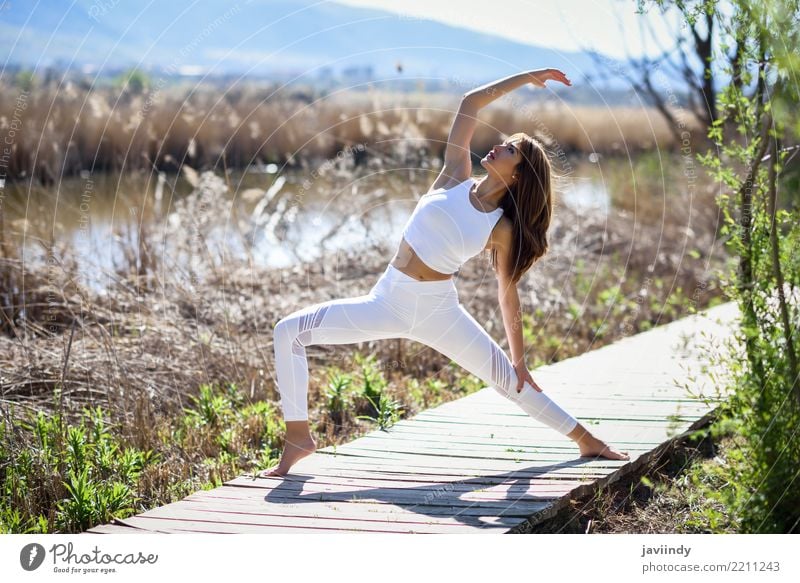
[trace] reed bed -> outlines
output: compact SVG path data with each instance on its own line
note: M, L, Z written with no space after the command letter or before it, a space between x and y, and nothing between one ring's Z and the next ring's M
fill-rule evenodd
M8 179L32 178L43 184L55 184L61 177L77 175L82 171L176 170L186 164L199 169L241 168L266 163L297 165L301 159L326 159L353 144L370 144L370 156L393 155L409 166L431 156L441 158L459 95L391 94L372 88L359 92L350 90L323 95L310 90L306 94L275 86L213 87L146 86L141 92L129 88L93 87L88 83L69 80L60 86L53 82L26 88L7 79L0 79L0 133L13 135L7 170ZM573 105L538 96L539 101L521 100L494 103L481 113L481 123L472 142L475 152L483 154L504 135L526 130L562 152L637 153L654 148L674 149L677 145L667 123L652 108L627 106L590 107Z

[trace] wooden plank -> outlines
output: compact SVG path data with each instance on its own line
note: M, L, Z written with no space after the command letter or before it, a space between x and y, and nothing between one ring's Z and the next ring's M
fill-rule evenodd
M448 475L432 473L424 474L411 474L401 471L382 471L370 469L360 469L356 466L351 465L346 468L337 465L329 468L320 466L314 470L314 475L323 478L343 477L361 480L365 482L389 478L405 483L416 483L432 481L437 484L446 483L453 480L467 480L471 483L478 484L494 484L501 483L508 478L486 474L468 474ZM590 471L566 467L553 470L544 469L540 471L531 471L525 476L519 476L519 479L534 479L542 481L571 479L576 480L595 479L607 475L607 471L602 470ZM242 476L250 480L252 476Z
M520 435L516 439L508 436L494 434L490 432L484 435L442 431L435 433L425 433L393 432L383 435L364 436L353 442L317 449L320 454L332 454L347 452L357 448L374 448L396 443L398 447L406 447L417 445L433 449L445 449L457 456L463 452L487 454L483 457L490 457L496 452L501 452L510 449L544 453L555 455L560 454L577 459L579 455L579 447L574 441L554 433L553 439L546 440L537 435ZM653 446L663 442L663 438L670 426L653 428L652 435ZM635 440L626 444L635 449L649 450L653 447ZM674 425L671 427L682 429L691 425L685 422L680 425ZM614 440L612 445L620 445L626 442ZM604 433L600 433L601 436L610 437Z
M517 478L534 476L546 469L557 474L560 468L586 468L588 472L601 471L607 473L615 471L630 462L624 460L586 459L586 461L515 460L501 461L489 460L477 458L462 460L457 463L443 464L439 461L440 456L411 456L396 454L383 458L378 455L345 455L331 456L328 468L342 467L367 469L373 468L377 471L394 471L410 474L432 473L458 476L491 474ZM295 475L312 475L318 466L308 464L298 465L291 472ZM252 475L244 477L252 479Z
M523 452L529 455L540 454L550 456L557 454L564 454L571 458L578 457L579 450L571 441L569 445L532 444L528 441L520 441L515 444L507 443L503 440L494 440L490 439L467 441L451 437L444 440L425 440L423 436L415 435L411 436L402 434L389 436L367 436L359 438L358 443L369 449L379 451L396 451L392 448L401 448L405 451L411 449L420 453L439 453L443 455L457 454L462 451L474 452L476 456L493 458L497 459L495 454L501 454ZM650 451L651 446L632 446L625 449L631 453ZM338 446L337 451L348 451Z
M704 413L719 403L709 405L700 400L653 400L641 401L622 399L618 396L611 398L604 398L597 395L583 396L578 398L567 394L557 400L558 404L571 412L588 413L611 411L616 411L628 413L635 415L663 415L665 411L678 411L683 413L694 412ZM441 415L453 415L459 413L477 413L487 415L499 415L512 413L526 415L518 406L497 394L494 398L482 403L456 401L457 407L429 409L425 413Z
M334 465L326 469L321 466L315 467L313 476L308 477L289 475L281 477L271 476L258 476L247 475L238 477L225 483L226 485L257 486L271 488L275 482L282 484L297 482L301 485L312 483L334 483L354 485L362 487L384 486L403 487L425 487L436 488L453 483L466 483L480 487L503 483L505 478L478 474L474 476L436 474L420 475L387 472ZM550 481L580 481L606 475L604 470L586 471L579 468L558 468L551 470L546 467L541 472L532 472L527 478L542 483Z
M547 501L536 501L532 504L526 501L525 508L521 510L512 504L498 505L488 508L475 504L457 506L431 503L437 495L419 499L413 503L403 504L362 501L355 503L349 500L345 502L297 502L292 500L282 501L265 501L263 494L249 492L249 488L234 488L235 492L215 493L200 497L193 495L180 502L229 506L239 505L251 508L257 508L262 512L286 515L311 514L321 512L347 516L358 516L364 513L366 516L387 515L398 517L406 515L411 516L423 515L431 517L474 516L493 517L506 516L511 510L513 515L521 515L529 511L532 506L540 509L548 507Z
M203 495L193 494L185 501L214 503L217 499L234 504L246 504L257 503L267 508L274 504L280 507L285 514L296 512L312 512L318 509L334 510L349 515L357 515L362 512L377 514L389 513L400 514L411 512L424 514L431 517L460 515L479 516L528 516L533 508L540 510L548 507L548 502L527 503L521 508L510 504L504 505L494 505L491 509L481 505L453 506L425 503L428 499L422 498L417 502L401 506L388 503L374 503L366 501L353 502L318 502L310 501L299 503L290 501L282 502L265 502L263 494L247 488L236 487L218 488Z
M213 534L271 534L275 533L290 534L362 533L367 532L381 533L398 531L375 530L367 531L363 529L353 528L312 527L296 525L287 525L277 526L216 522L200 520L186 520L137 516L125 519L140 528L148 528L156 532L172 533ZM480 533L482 529L476 529L472 532Z
M458 474L444 475L433 472L429 473L411 473L399 471L379 470L371 470L367 467L350 466L346 469L335 466L330 468L316 467L312 476L325 483L344 483L366 488L387 482L395 484L402 488L413 488L428 487L434 490L445 488L454 483L467 484L472 488L479 489L508 482L507 475ZM535 481L540 484L590 481L607 475L608 471L582 472L571 471L559 467L555 472L547 469L537 472L515 473L514 479L518 481ZM240 481L235 485L248 486L261 486L267 481L276 477L258 477L254 480L251 475L240 477ZM290 474L284 477L284 481L304 481L306 476Z
M545 388L545 394L552 397L563 408L576 411L580 413L611 410L620 410L637 415L660 415L664 410L695 411L704 411L717 406L719 402L706 403L702 400L697 399L693 400L663 399L637 400L633 396L588 394L582 395L563 394L555 396ZM456 412L473 412L487 414L506 414L510 412L526 414L517 405L496 392L493 397L483 402L463 402L457 401L458 407L430 409L426 412L433 414L452 414Z
M445 475L482 475L511 472L515 475L535 475L545 469L558 473L562 469L573 468L590 472L613 470L626 463L622 460L609 460L601 458L572 458L566 457L560 460L543 459L527 460L522 464L516 460L494 460L490 458L466 458L446 464L441 463L442 456L431 456L400 454L382 456L378 453L367 451L360 452L341 452L335 455L324 456L328 460L323 460L323 456L306 458L297 463L297 475L307 471L312 472L317 468L324 466L331 468L373 467L377 472L385 469L402 472L404 467L407 473L419 472L434 473Z
M710 395L694 398L687 398L685 387L665 388L649 388L640 384L625 386L616 379L608 384L589 387L578 387L572 386L554 387L534 371L530 371L536 382L547 396L561 405L581 406L595 400L598 404L629 403L636 405L657 404L664 403L703 404L704 399L710 399ZM446 412L463 408L479 410L484 410L488 407L510 410L518 406L494 388L486 387L454 401L424 410L429 413ZM716 402L723 400L721 396L710 400Z
M590 395L574 397L553 397L554 402L577 419L603 417L615 418L620 417L632 419L643 418L663 419L672 415L691 416L700 416L720 405L720 401L707 404L700 402L692 403L667 400L646 402L633 400L624 396L615 396L613 400L600 399ZM459 404L458 408L430 410L418 413L409 421L414 422L417 418L434 417L480 416L493 423L502 423L508 418L531 419L519 404L497 394L493 397L491 402Z
M149 533L167 533L171 532L171 529L165 527L160 529L157 525L145 526L138 520L138 516L128 517L124 519L114 518L112 525L122 526L131 531L145 530Z
M353 530L362 532L427 533L476 533L480 531L506 531L509 525L493 525L447 524L438 523L434 521L430 523L402 523L389 518L374 520L342 517L338 518L316 517L278 516L194 509L175 508L171 505L152 510L135 517L137 521L146 520L165 520L169 528L179 527L185 529L195 529L216 532L233 527L235 532L246 533L268 532L284 528L297 528L312 529L322 532Z
M317 492L307 492L301 496L282 490L267 495L262 493L262 499L276 503L293 504L318 504L322 503L339 504L382 504L388 506L403 506L408 507L435 506L455 512L459 510L479 506L487 515L501 515L512 503L519 509L523 508L534 512L547 506L546 501L554 498L543 494L536 499L530 497L523 500L505 500L490 496L476 496L471 499L450 495L433 495L426 498L424 493L419 493L415 496L405 495L395 492L385 492L380 494L381 498L362 493L329 491ZM256 488L250 488L240 487L244 490L249 489L258 492Z
M577 445L572 441L563 439L559 441L552 440L517 438L502 436L460 434L455 432L441 432L434 434L430 434L422 432L404 432L391 433L384 436L363 436L364 443L380 441L413 442L425 441L426 436L431 447L447 447L451 445L467 448L474 446L494 446L506 448L525 448L546 453L565 453L577 459L579 450ZM662 442L653 440L639 442L631 441L616 440L611 444L626 449L648 451ZM344 444L340 444L336 449L324 449L321 454L333 454L340 450Z
M502 435L495 434L492 430L481 433L466 433L450 431L430 432L393 429L387 432L373 433L363 435L358 439L367 442L374 441L423 442L438 447L448 447L453 444L461 444L465 446L502 447L535 449L541 451L550 451L573 452L577 451L577 447L573 441L560 436L549 439L540 439L532 440L514 433ZM634 449L648 450L662 442L658 441L645 442L637 441L614 443L618 445L622 443Z
M79 534L151 534L151 531L141 529L119 524L102 524L93 527Z
M263 479L254 481L247 478L238 477L226 483L226 485L257 489L270 499L274 494L287 493L298 499L302 499L313 493L334 492L344 499L355 496L361 499L372 499L391 502L408 499L415 500L435 495L446 502L451 498L481 500L507 500L511 488L514 495L523 495L548 496L557 495L567 487L571 487L587 480L572 478L557 480L531 480L527 483L523 480L518 480L513 483L506 481L494 484L473 484L463 480L455 480L445 483L405 485L398 486L398 482L391 480L374 480L368 483L354 483L336 478L322 478L316 477L309 480L296 480L297 488L285 486L287 482L274 479Z
M337 449L336 455L363 455L376 454L372 457L384 458L394 454L404 454L426 456L443 456L451 460L443 467L452 467L457 460L462 461L466 459L485 459L499 461L531 461L560 462L572 460L579 462L591 459L579 457L579 447L573 446L560 448L535 446L510 446L503 444L463 444L455 441L448 443L434 442L430 443L414 440L394 439L362 438L356 446ZM628 452L632 459L652 449L647 447L627 447L622 449Z
M543 365L530 369L533 378L545 391L554 396L574 394L581 395L623 393L631 393L631 398L652 399L661 399L665 397L653 393L685 388L686 371L657 372L653 373L630 371L621 371L610 368L592 373L592 377L587 377L584 367L580 362L580 356L569 360L569 367L559 371L553 370L554 365ZM461 398L479 400L500 395L498 390L490 386L485 386ZM689 394L677 394L670 398L691 400L696 398ZM449 401L440 404L435 407L450 405L458 401ZM629 389L640 389L635 391Z
M449 438L457 437L462 439L493 440L502 440L512 445L533 442L546 446L575 449L574 442L552 431L541 431L535 436L526 435L520 431L506 430L502 427L492 428L481 427L477 428L466 426L435 426L427 423L424 427L416 425L395 425L386 431L371 432L361 437L376 435L381 435L393 437L412 436L428 436L431 440L435 439L439 441ZM661 443L659 434L658 439L645 440L638 436L636 440L617 440L614 444L633 446L640 444L644 446L655 446ZM318 451L334 451L332 445Z
M664 409L656 414L649 415L628 413L621 411L604 411L598 407L592 411L584 411L582 415L574 410L570 412L578 421L584 423L595 420L608 421L618 421L644 423L667 424L677 422L691 422L703 415L687 415L677 411ZM465 412L461 414L447 413L426 414L420 417L420 420L439 420L457 423L459 419L463 419L464 414L469 414L472 421L484 423L488 425L495 425L505 422L510 419L526 422L533 422L527 414L513 412Z
M378 466L372 461L364 461L359 458L354 458L345 464L338 462L327 464L323 462L316 463L312 466L305 465L302 471L290 473L286 478L304 479L304 471L310 476L363 476L363 479L386 477L412 483L431 480L442 482L453 480L467 480L481 484L500 483L509 479L509 474L515 479L536 479L540 480L600 478L608 474L608 468L586 469L548 465L531 468L524 467L500 474L492 474L479 470L446 473L435 465L424 467L411 466L406 463L391 464L387 462ZM267 478L258 476L254 480L252 475L240 476L246 480L256 482Z
M520 466L532 468L547 466L577 466L584 465L592 467L616 468L629 462L625 460L613 460L602 458L579 458L575 455L559 454L544 454L533 456L520 453L514 456L504 456L484 457L477 455L447 455L440 453L398 451L399 448L379 450L353 446L332 456L332 459L348 462L357 457L362 461L368 460L373 463L380 464L384 461L391 464L406 463L410 466L433 468L459 473L466 471L477 471L481 472L494 471L517 470Z
M266 488L260 483L250 483L238 482L234 485L262 492L265 500L272 501L284 500L299 504L305 501L331 501L335 502L360 501L401 505L409 503L413 504L425 500L431 505L462 506L477 503L495 503L492 507L501 508L512 499L516 503L524 499L528 501L557 498L583 482L576 480L549 481L545 482L532 481L528 484L518 481L479 488L462 488L451 490L444 487L408 487L404 488L384 487L353 487L343 484L329 484L325 483L303 484L302 489L279 487L274 489Z
M508 517L495 516L490 513L482 513L462 514L458 512L439 512L429 515L427 511L428 507L403 507L374 504L354 504L338 505L318 504L313 506L300 504L287 509L286 505L265 503L250 499L214 497L216 498L186 499L159 509L164 511L169 507L170 513L163 516L174 516L173 510L181 510L208 512L225 512L242 515L242 519L250 520L247 515L263 516L288 521L284 524L292 524L290 518L319 518L341 520L358 520L373 523L387 521L399 524L426 525L430 524L480 527L485 526L508 526ZM146 512L143 516L156 516ZM440 510L440 507L431 507Z
M444 418L420 414L415 418L415 422L420 424L445 426L452 425L463 427L490 428L499 426L496 422L489 422L479 418L470 418L468 422L461 423L455 418ZM582 421L596 421L591 424L597 426L617 427L624 425L625 429L634 429L667 426L673 424L670 420L656 420L644 421L621 419L610 420L584 417ZM550 428L535 421L526 415L509 416L502 426L508 428L516 428L533 432L537 429L553 432Z
M379 457L383 454L402 454L422 456L435 456L441 458L443 464L462 458L473 458L497 460L534 460L563 461L574 460L579 462L588 460L580 457L578 445L561 448L541 448L535 445L512 447L486 445L486 446L469 445L465 446L452 442L449 447L442 447L440 443L428 444L406 440L390 440L367 439L337 446L335 450L318 451L332 455L372 455L377 453ZM665 430L659 434L664 436L662 442L668 437ZM609 440L616 443L613 439Z
M365 437L355 442L317 449L317 455L331 455L355 453L357 449L374 449L382 444L397 443L397 447L407 447L410 442L427 442L427 447L438 449L444 448L455 456L465 452L469 454L492 451L494 447L520 449L547 455L552 459L571 459L582 462L587 460L579 457L579 448L572 440L562 437L545 439L540 435L534 435L521 431L519 436L514 439L491 431L487 434L473 433L464 434L455 427L429 433L421 432L414 433L406 432L390 433L386 436ZM676 433L681 434L687 431L691 424L685 423L678 425L649 428L637 428L635 435L626 435L623 428L616 427L600 428L596 425L589 425L589 429L612 445L630 451L651 449ZM641 441L635 441L637 436L641 436ZM492 457L488 455L478 457Z
M579 400L569 399L556 399L557 404L577 417L588 417L605 416L612 414L625 416L630 418L647 417L653 417L662 418L672 414L689 415L697 413L701 415L718 404L709 405L699 402L694 404L665 402L651 403L627 403L621 398L617 401L600 400L593 397L584 397ZM500 419L510 415L527 417L529 415L517 405L506 398L497 395L496 402L481 404L462 404L458 407L439 410L430 410L416 414L418 415L449 417L467 414L481 416L492 419Z
M242 531L235 525L226 525L219 523L208 523L174 520L173 521L157 518L148 518L137 515L137 516L126 518L125 521L135 528L148 530L151 533L180 534L237 534ZM299 528L295 529L285 528L287 529L272 529L273 532L284 532L288 531L301 533L306 532L318 533L320 531ZM266 528L264 532L268 532Z

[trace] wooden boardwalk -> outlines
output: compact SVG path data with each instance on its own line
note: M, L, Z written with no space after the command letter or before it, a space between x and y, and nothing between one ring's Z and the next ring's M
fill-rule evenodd
M324 448L297 463L286 478L242 475L213 490L200 491L180 501L125 519L92 528L86 533L250 533L303 532L502 533L517 531L552 516L571 499L638 469L668 442L705 423L714 405L692 395L717 396L715 387L726 372L707 367L707 348L730 336L739 313L735 303L727 303L572 358L530 371L540 386L599 437L632 455L630 461L589 460L580 458L574 442L533 420L490 387L401 421L387 431L376 430L343 446Z

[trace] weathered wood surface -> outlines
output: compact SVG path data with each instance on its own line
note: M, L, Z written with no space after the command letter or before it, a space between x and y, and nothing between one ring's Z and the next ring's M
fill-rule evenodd
M183 500L90 530L86 533L206 532L211 533L337 532L468 533L504 533L552 516L572 498L636 470L671 440L704 423L720 398L716 387L724 386L725 371L709 365L709 351L718 351L730 335L739 311L734 303L728 303L531 372L540 386L602 439L631 454L631 461L581 459L572 441L538 423L489 388L423 412L384 431L376 430L345 445L324 448L297 463L287 478L240 476L215 489L197 492Z

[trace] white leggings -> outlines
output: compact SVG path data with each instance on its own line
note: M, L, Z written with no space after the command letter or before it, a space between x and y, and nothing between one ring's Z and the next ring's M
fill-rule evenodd
M543 392L539 392L526 381L521 391L516 392L517 376L510 359L484 329L461 305L453 279L430 281L418 281L389 264L368 294L349 298L329 300L302 308L281 319L274 327L274 350L280 402L285 421L308 420L307 396L309 379L306 346L322 344L346 344L378 339L407 338L430 346L491 386L503 396L515 402L530 416L564 435L576 428L577 420L565 411Z

